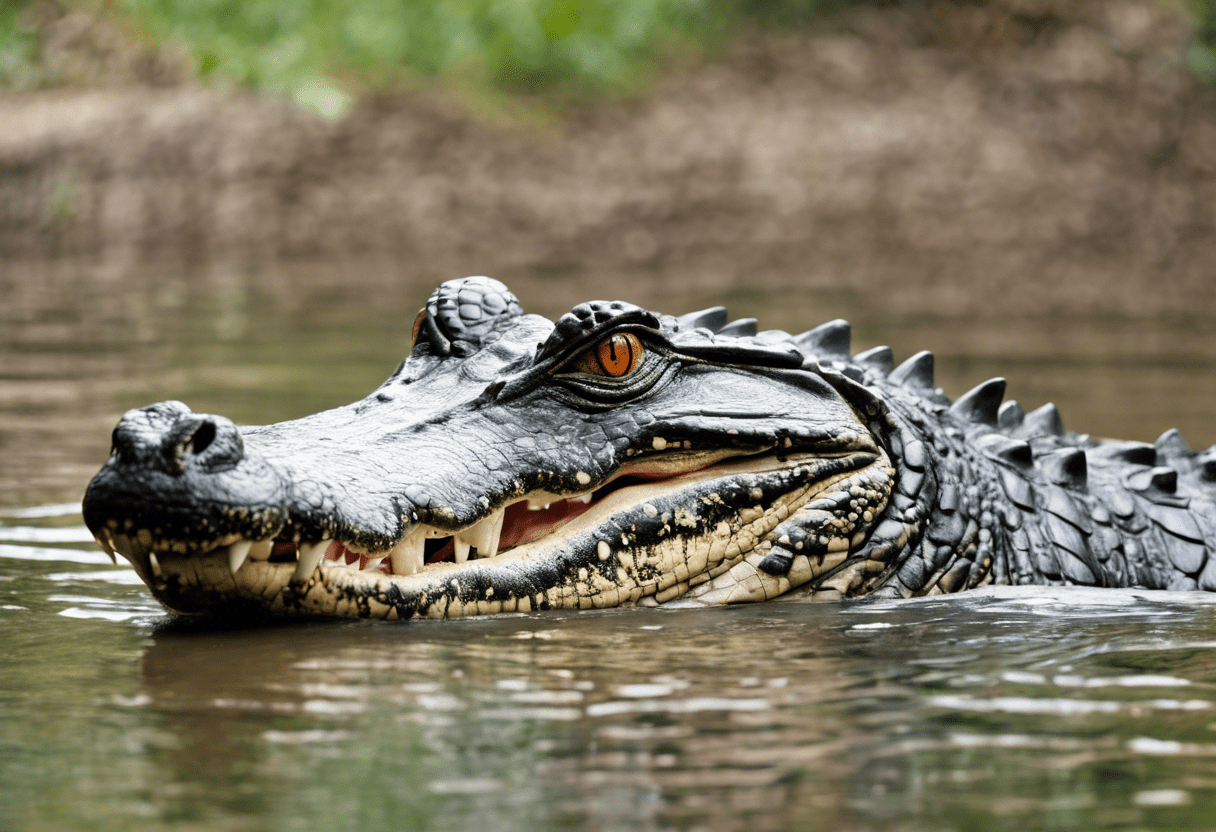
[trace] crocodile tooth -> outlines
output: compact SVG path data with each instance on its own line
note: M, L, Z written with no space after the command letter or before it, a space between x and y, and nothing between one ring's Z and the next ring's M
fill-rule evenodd
M479 557L492 557L497 554L498 539L501 533L504 511L500 509L469 528L464 530L456 535L457 539L466 542L476 548Z
M360 571L378 571L381 567L384 555L370 555L365 557L367 561L360 566Z
M426 535L419 529L412 532L402 539L389 553L392 571L394 574L409 575L420 571L424 568L425 546Z
M592 497L592 493L589 493L577 496L568 498L570 502L573 502L585 504L590 504Z
M454 538L454 558L456 563L463 563L467 561L470 549L470 543L458 534Z
M148 555L150 567L155 577L160 579L161 575L161 568L158 559L155 554L150 552Z
M484 549L479 544L478 551L480 557L495 557L498 553L505 512L500 510L491 518L492 522L489 536Z
M95 538L95 542L104 550L111 560L114 565L117 565L117 558L114 550L109 540L107 533L103 532L101 535Z
M474 525L458 532L455 536L458 541L477 548L480 553L488 548L490 538L492 531L493 515L484 518Z
M133 567L137 562L129 555L125 552L131 550L130 543L130 539L125 536L120 536L120 540L116 541L113 536L105 532L106 539L108 540L114 552L132 563Z
M296 568L292 578L293 581L300 582L307 580L323 559L331 541L329 538L324 538L315 544L298 543L298 559Z
M231 572L234 574L238 571L245 561L253 545L253 541L247 540L240 540L230 545L229 550L229 563Z

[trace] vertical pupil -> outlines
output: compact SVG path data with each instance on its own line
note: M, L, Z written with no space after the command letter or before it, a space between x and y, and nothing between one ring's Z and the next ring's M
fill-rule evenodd
M599 362L602 369L605 374L612 377L619 377L625 375L632 369L633 355L633 346L628 336L618 334L611 337L601 344L599 351Z
M592 362L587 368L590 372L615 378L627 375L638 369L642 362L645 351L639 339L631 333L618 333L602 340L587 356L584 360Z

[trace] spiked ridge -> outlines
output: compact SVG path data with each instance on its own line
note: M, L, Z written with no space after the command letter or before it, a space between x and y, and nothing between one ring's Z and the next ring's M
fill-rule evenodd
M411 354L387 382L360 402L290 423L245 429L171 401L128 412L114 431L113 453L85 494L85 520L105 551L126 556L156 596L173 609L214 614L407 618L452 616L559 607L739 603L777 598L910 597L997 583L1062 583L1216 590L1216 448L1195 453L1175 431L1155 443L1100 442L1066 431L1053 404L1028 412L1004 398L1005 380L990 379L952 402L935 388L932 353L920 352L896 367L886 346L851 355L850 326L837 319L795 336L729 317L721 307L669 318L617 301L582 303L554 323L525 313L508 289L490 278L468 278L441 285L418 317Z

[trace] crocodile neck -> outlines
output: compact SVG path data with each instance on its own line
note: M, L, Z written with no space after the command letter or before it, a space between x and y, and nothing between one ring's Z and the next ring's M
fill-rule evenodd
M871 560L877 550L887 569L856 570L848 582L831 587L847 595L872 594L879 597L908 597L946 593L992 584L1072 584L1182 590L1216 590L1216 558L1210 557L1204 541L1216 539L1216 512L1210 483L1216 470L1216 452L1195 453L1176 430L1167 431L1155 444L1098 440L1065 431L1053 404L1025 414L1016 402L1002 403L1004 380L991 379L953 403L932 386L932 360L925 352L888 376L867 368L851 388L851 399L872 410L871 427L882 437L898 475L890 503L868 546ZM897 531L905 540L893 551L885 551ZM929 364L918 371L913 362Z

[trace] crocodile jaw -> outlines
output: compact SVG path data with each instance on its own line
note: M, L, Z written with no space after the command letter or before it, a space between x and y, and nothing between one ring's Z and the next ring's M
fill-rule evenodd
M696 593L704 603L761 600L827 574L847 558L849 546L831 546L832 552L801 558L790 576L774 577L755 568L771 545L764 537L791 513L814 498L889 465L884 456L861 452L835 456L757 457L723 463L690 474L615 490L554 532L489 558L428 564L414 574L387 574L374 568L361 570L321 557L315 566L293 562L274 562L269 545L222 539L211 551L190 555L161 550L146 534L114 535L114 548L127 557L158 599L175 609L186 611L247 611L287 617L441 618L554 608L591 608L659 603ZM359 560L376 563L386 552Z

